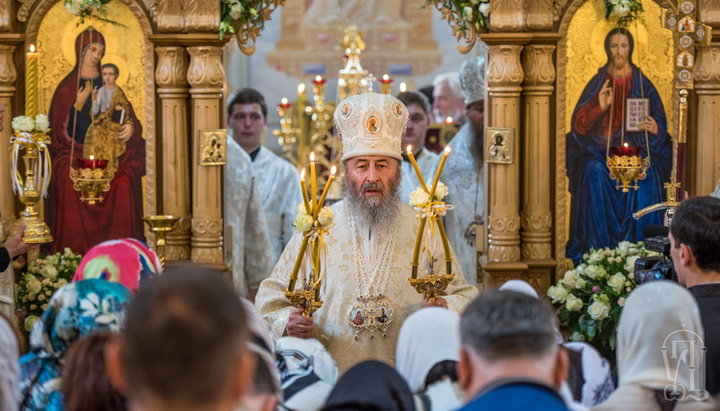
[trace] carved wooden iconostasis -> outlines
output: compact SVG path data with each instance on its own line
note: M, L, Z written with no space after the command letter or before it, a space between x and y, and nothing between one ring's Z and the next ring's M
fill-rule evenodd
M25 90L25 56L31 44L37 45L39 57L39 113L50 115L53 173L48 198L44 200L44 219L49 222L56 242L46 248L60 249L69 245L77 252L85 252L90 243L126 236L145 237L151 243L156 239L144 226L142 217L164 213L181 218L168 237L167 260L191 259L196 262L222 267L222 171L219 165L193 166L198 160L200 131L222 128L223 86L222 48L226 41L218 38L220 2L167 0L113 0L103 7L101 18L80 19L66 11L63 0L0 0L0 102L7 107L0 137L0 150L7 153L11 117L24 114ZM93 154L98 158L107 158L114 173L110 188L95 206L82 201L70 180L69 169ZM11 190L7 156L0 156L0 212L6 225L17 216L18 206ZM92 112L92 120L82 118Z

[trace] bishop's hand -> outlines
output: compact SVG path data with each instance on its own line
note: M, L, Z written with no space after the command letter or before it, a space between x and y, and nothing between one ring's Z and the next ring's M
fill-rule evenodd
M290 314L286 328L286 332L287 336L307 339L312 337L312 332L314 328L313 319L312 317L304 317L302 314L302 309L297 309Z

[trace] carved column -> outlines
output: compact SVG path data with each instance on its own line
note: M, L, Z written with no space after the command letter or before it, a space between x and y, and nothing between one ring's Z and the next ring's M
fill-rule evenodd
M0 45L0 104L5 106L2 128L0 132L0 183L0 217L0 222L8 233L10 223L15 219L15 197L12 192L11 185L9 154L9 149L10 145L9 140L11 133L11 120L14 113L12 105L12 99L16 90L14 85L17 78L17 74L13 60L13 54L16 46L6 45Z
M525 30L525 2L530 0L503 0L501 1L492 1L490 13L491 17L490 22L490 32L516 32Z
M193 175L191 258L193 262L216 264L223 264L223 221L222 217L223 203L222 166L197 166ZM192 130L195 130L192 137L192 165L199 165L199 133L204 130L221 128L221 112L223 105L222 89L224 77L224 71L222 63L222 47L214 46L194 46L186 48L190 55L190 63L187 77L191 87L190 91L192 102Z
M157 92L161 102L161 118L163 167L162 172L162 213L181 217L175 229L167 235L166 257L168 261L190 259L190 163L188 148L190 139L188 129L188 107L189 89L187 80L188 58L184 47L171 46L169 47L156 47L158 61L155 76L158 87Z
M528 29L533 30L551 30L553 26L553 0L526 0L526 24Z
M699 47L698 52L698 58L695 73L695 86L698 99L697 112L696 141L688 141L688 158L686 162L688 169L688 183L691 195L707 195L712 192L720 178L720 141L718 141L717 132L720 128L720 45L713 44L709 47Z
M520 124L521 83L523 79L523 71L520 61L521 45L489 45L488 50L488 74L489 118L488 127L504 127L514 129L515 139L513 146L513 160L511 164L488 164L489 210L488 263L485 268L491 275L491 286L496 286L510 278L520 278L521 273L528 267L520 261L520 217L519 213L520 195L519 185L520 181L520 153L521 141L519 133Z
M524 106L523 155L523 194L521 226L522 258L529 266L528 281L537 289L544 291L550 286L551 271L555 264L552 258L551 250L552 236L551 232L552 216L550 207L552 190L550 169L551 159L551 114L550 110L551 98L554 89L555 71L552 56L555 46L551 45L529 45L524 47L523 58L523 66L525 77L523 88Z

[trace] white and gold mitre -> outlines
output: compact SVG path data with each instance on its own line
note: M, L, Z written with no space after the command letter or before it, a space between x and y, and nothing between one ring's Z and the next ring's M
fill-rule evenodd
M338 104L334 113L334 122L343 144L343 161L350 158L360 156L387 156L402 160L401 153L401 140L406 128L408 119L408 112L404 104L392 95L372 92L351 96L343 100Z
M485 88L485 61L484 57L476 56L465 61L461 66L459 76L462 90L465 97L465 104L468 105L477 101L484 100Z

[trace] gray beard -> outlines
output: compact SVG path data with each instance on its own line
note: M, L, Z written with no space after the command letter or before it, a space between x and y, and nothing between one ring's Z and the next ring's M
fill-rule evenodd
M398 190L400 179L400 174L398 171L398 176L390 182L390 187L383 187L382 197L366 197L346 175L344 182L345 201L349 207L349 211L358 222L360 227L367 227L371 229L377 227L392 227L400 210L399 206L400 204Z

